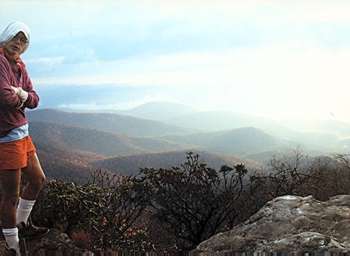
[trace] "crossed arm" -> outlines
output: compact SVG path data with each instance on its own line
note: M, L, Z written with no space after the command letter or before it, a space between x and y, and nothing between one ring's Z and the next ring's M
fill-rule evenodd
M23 87L18 87L11 83L9 75L8 67L0 61L0 106L12 108L20 109L24 107L31 108L36 108L40 99L34 90L31 82L26 72L23 74Z

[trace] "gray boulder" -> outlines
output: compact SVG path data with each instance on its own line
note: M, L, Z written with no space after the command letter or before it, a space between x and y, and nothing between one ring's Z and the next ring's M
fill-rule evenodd
M316 200L311 196L303 197L289 195L276 198L270 201L260 210L246 221L238 225L231 230L227 232L220 233L201 243L191 254L200 256L225 255L230 255L234 253L271 253L321 253L319 254L340 253L350 254L350 195L340 195L330 198L330 200L323 202Z

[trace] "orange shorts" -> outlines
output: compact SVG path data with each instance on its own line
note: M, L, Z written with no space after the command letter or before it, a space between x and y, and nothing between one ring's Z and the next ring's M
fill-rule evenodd
M20 140L10 142L0 143L0 170L16 169L20 169L26 167L28 162L28 158L35 154L36 150L34 145L30 136L28 136Z

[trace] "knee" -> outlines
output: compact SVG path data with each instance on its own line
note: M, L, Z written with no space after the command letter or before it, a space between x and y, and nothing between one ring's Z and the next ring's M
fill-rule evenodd
M43 175L40 177L40 181L43 186L46 181L46 177L47 176Z
M33 178L29 181L29 185L34 189L39 191L40 190L41 190L46 180L46 176L42 175L44 176L38 176L34 178Z

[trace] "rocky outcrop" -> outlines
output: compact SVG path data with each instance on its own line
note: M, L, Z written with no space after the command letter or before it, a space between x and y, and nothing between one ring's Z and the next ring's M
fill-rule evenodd
M311 196L306 197L292 196L284 196L276 198L270 201L260 210L245 222L234 227L231 231L220 233L201 243L191 254L201 256L226 255L230 255L237 252L254 253L303 253L309 252L316 253L328 252L343 253L350 255L350 195L340 195L331 198L327 201L323 202L316 200Z
M73 241L69 239L68 235L64 233L60 233L58 230L52 229L46 236L38 240L34 240L26 242L28 254L30 256L48 256L46 255L55 256L88 256L93 255L93 253L82 249L75 246ZM0 241L0 256L4 255L5 241Z

